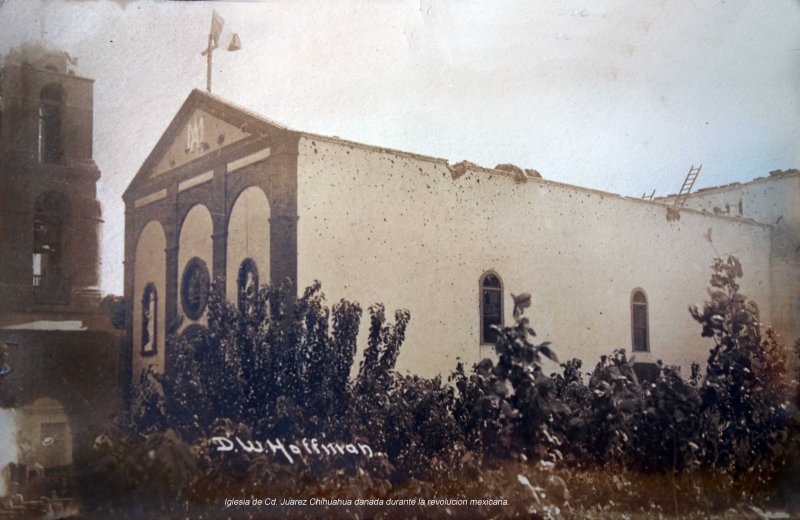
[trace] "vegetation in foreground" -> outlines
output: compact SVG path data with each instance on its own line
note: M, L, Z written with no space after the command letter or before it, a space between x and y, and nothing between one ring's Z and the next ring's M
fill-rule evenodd
M264 287L248 299L241 312L225 302L218 290L210 300L208 327L191 338L176 336L170 339L167 376L144 371L131 413L114 428L97 436L95 460L80 480L85 515L125 517L257 518L295 516L381 517L627 517L657 513L676 517L736 514L757 517L761 507L796 507L800 454L798 443L797 387L789 378L785 350L769 330L762 333L755 306L737 291L742 269L735 257L714 262L708 302L689 309L705 336L715 340L703 375L697 366L688 382L673 369L662 365L654 382L639 383L624 350L602 357L586 379L579 360L564 361L560 374L545 375L541 358L558 359L549 342L539 343L524 310L529 303L524 296L515 298L515 324L500 328L496 360L485 359L469 370L460 364L446 381L401 375L393 371L410 317L408 311L397 311L389 324L382 305L371 306L368 344L357 371L353 369L362 308L342 300L329 309L317 282L287 309L284 289ZM303 438L370 446L375 455L324 457L305 453L292 464L269 449L266 440L300 443ZM225 506L225 498L351 499L352 505L289 507ZM505 499L508 505L385 506L387 499ZM257 448L226 452L213 437L222 437ZM384 500L384 506L355 505L357 499Z

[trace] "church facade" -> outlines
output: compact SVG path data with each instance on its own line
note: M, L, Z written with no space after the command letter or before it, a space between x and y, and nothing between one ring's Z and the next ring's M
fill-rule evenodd
M711 346L687 311L688 305L704 301L713 257L736 255L746 269L741 291L757 303L764 324L778 317L779 332L788 335L797 331L797 282L783 283L778 279L797 268L796 255L774 256L777 227L748 206L746 215L717 214L693 203L676 208L669 199L649 201L544 180L534 171L503 165L493 169L293 130L209 94L193 90L126 191L125 286L131 376L134 380L147 364L164 371L167 333L204 326L209 280L223 277L227 298L233 303L249 285L293 280L298 292L318 278L330 303L343 298L367 305L377 302L411 311L411 320L397 369L427 376L450 373L459 359L469 364L492 354L495 337L492 325L512 323L512 293L532 293L532 307L526 311L541 340L551 340L560 359L581 358L587 368L615 348L624 348L645 365L659 360L681 366L704 362ZM768 179L791 187L780 204L796 207L800 194L795 173ZM796 215L786 221L797 241ZM367 321L363 320L361 337L365 342Z

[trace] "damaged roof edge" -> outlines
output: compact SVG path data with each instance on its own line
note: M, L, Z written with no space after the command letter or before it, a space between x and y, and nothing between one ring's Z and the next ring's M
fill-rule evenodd
M393 154L399 156L423 160L439 164L448 164L448 160L443 158L410 152L392 148L362 143L345 139L339 137L313 133L312 132L298 131L297 133L303 137L331 142L348 146L376 151Z
M457 179L469 170L483 172L515 179L519 179L521 174L500 167L506 166L501 164L494 168L483 167L466 159L452 164L448 159L411 152L388 147L366 144L361 142L353 141L334 136L330 136L309 132L299 131L298 134L305 138L326 141L347 146L391 154L400 157L404 157L421 160L446 166L451 173L453 179ZM535 169L519 169L527 179L542 179L541 174Z
M654 206L669 207L663 201L669 197L659 197L655 200L649 201L591 188L544 179L538 171L533 169L523 169L511 164L499 164L494 168L484 167L465 160L451 165L447 159L348 140L339 137L295 130L215 95L194 89L199 93L213 99L218 102L227 104L245 113L308 139L313 139L390 154L401 157L407 157L445 166L451 173L453 180L460 178L468 171L480 172L504 177L514 180L518 183L530 181L540 184L613 198ZM771 225L719 215L713 215L689 208L682 207L679 211L767 228ZM800 174L799 170L788 170L781 175L789 175ZM770 172L773 177L777 172Z
M542 185L597 195L604 197L619 199L632 203L671 209L671 205L658 201L650 201L641 199L637 197L632 197L581 186L565 183L528 175L527 181ZM697 209L682 207L678 211L691 214L759 227L766 229L772 228L772 226L754 221L730 216L710 214ZM462 161L452 166L448 162L447 166L452 172L454 167L461 165L467 170L498 175L514 179L519 175L507 171L483 167L468 161Z
M689 197L700 194L707 194L715 192L727 191L732 190L753 184L758 184L781 178L795 177L800 176L800 170L796 169L790 169L786 170L772 170L768 176L759 176L749 181L741 182L734 182L722 185L700 188L695 191L688 194ZM675 193L657 197L653 200L659 200L663 201L676 198L679 195Z
M614 198L638 204L663 207L671 207L658 200L649 201L634 197L625 196L620 194L556 181L535 176L527 170L522 170L526 174L526 179L521 179L518 173L502 169L485 167L466 160L451 164L447 159L413 153L395 149L361 143L340 138L306 132L298 132L301 136L312 139L322 140L338 144L392 154L397 156L423 160L445 166L450 171L453 180L460 178L469 171L504 177L517 182L532 182L543 185L598 195L602 197ZM699 215L769 228L769 225L743 219L710 214L690 208L682 207L679 211Z

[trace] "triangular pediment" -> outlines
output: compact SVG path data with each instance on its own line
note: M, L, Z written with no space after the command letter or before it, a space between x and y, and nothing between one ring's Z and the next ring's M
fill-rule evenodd
M269 139L277 133L289 131L286 127L210 94L195 89L188 97L129 185L125 197L130 192L145 188L151 180L155 181L164 176L168 176L171 172L206 156L220 153L225 154L225 148L237 149L236 144L263 139Z
M157 176L229 145L247 138L248 134L235 126L201 109L195 109L189 116L184 125L179 129L159 161L152 170L152 175Z

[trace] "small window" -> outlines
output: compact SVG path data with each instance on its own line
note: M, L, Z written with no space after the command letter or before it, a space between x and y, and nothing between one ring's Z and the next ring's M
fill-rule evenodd
M633 352L640 352L649 351L649 337L648 314L647 301L646 296L643 291L636 289L631 296L632 345Z
M147 356L156 354L157 350L157 332L158 310L158 300L156 288L151 282L145 288L142 298L142 314L141 351L142 355Z
M503 311L502 307L503 297L503 292L502 283L499 277L493 273L486 273L481 277L480 290L481 335L481 344L496 344L498 337L498 333L492 326L502 326L503 322Z
M241 312L249 311L249 302L251 305L258 293L259 277L257 266L254 260L249 258L244 260L240 266L237 279L237 293L238 307Z

